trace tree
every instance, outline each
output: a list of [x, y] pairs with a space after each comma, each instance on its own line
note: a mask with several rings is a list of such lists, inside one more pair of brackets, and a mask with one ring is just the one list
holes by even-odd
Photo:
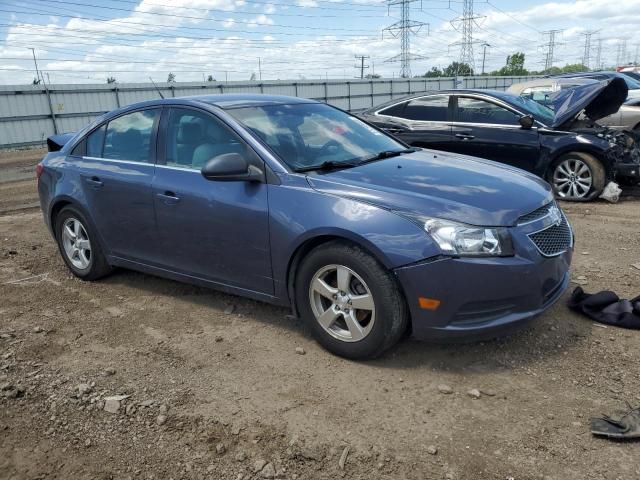
[[111, 76], [106, 79], [107, 84], [111, 84], [116, 83], [116, 78]]
[[470, 76], [474, 74], [473, 69], [467, 64], [454, 61], [442, 71], [443, 76], [447, 77], [462, 76]]
[[167, 83], [175, 83], [175, 79], [176, 77], [174, 73], [170, 72], [168, 75], [167, 79]]
[[423, 77], [432, 78], [440, 77], [444, 76], [443, 71], [439, 69], [440, 68], [434, 66], [428, 71], [423, 75]]
[[370, 79], [378, 79], [382, 77], [378, 74], [367, 74], [365, 77], [365, 78]]
[[513, 54], [508, 56], [506, 60], [506, 65], [500, 69], [497, 73], [497, 75], [506, 76], [518, 76], [527, 75], [529, 72], [524, 68], [525, 58], [525, 54], [522, 52], [517, 52]]
[[568, 64], [561, 68], [562, 73], [576, 73], [589, 71], [588, 67], [580, 63], [576, 64]]
[[32, 85], [39, 85], [41, 83], [41, 79], [37, 78], [34, 78], [32, 82]]
[[207, 80], [209, 82], [214, 82], [216, 81], [214, 77], [212, 75], [208, 75]]

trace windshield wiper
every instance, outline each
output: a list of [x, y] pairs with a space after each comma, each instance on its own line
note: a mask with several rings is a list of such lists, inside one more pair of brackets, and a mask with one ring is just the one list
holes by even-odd
[[356, 167], [370, 162], [398, 156], [407, 153], [417, 152], [420, 148], [408, 148], [401, 150], [387, 150], [379, 152], [371, 156], [344, 162], [328, 161], [322, 162], [321, 164], [304, 167], [296, 168], [295, 172], [304, 172], [316, 170], [322, 170], [326, 171]]
[[418, 148], [412, 147], [407, 149], [399, 150], [388, 150], [379, 152], [376, 154], [362, 159], [356, 164], [360, 165], [371, 162], [399, 156], [403, 154], [411, 153], [421, 150]]
[[323, 171], [335, 170], [345, 168], [351, 168], [359, 165], [359, 163], [349, 162], [324, 161], [320, 164], [297, 168], [296, 167], [295, 172], [304, 172], [316, 170], [325, 170]]

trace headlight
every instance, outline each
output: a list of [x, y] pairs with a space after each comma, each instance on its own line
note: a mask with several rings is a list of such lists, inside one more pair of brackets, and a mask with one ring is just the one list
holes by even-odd
[[489, 228], [473, 226], [436, 218], [413, 217], [436, 242], [444, 254], [456, 256], [510, 256], [514, 255], [510, 232], [505, 228]]

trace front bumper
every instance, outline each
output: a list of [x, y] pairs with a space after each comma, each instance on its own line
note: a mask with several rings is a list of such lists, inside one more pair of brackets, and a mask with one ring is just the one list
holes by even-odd
[[[537, 222], [526, 226], [513, 228], [512, 235], [516, 255], [512, 257], [472, 258], [460, 258], [442, 257], [399, 268], [395, 272], [403, 288], [411, 312], [413, 336], [422, 340], [478, 340], [498, 336], [522, 326], [548, 309], [558, 300], [569, 285], [573, 244], [564, 252], [552, 257], [544, 257], [527, 236], [541, 227]], [[420, 309], [418, 297], [440, 300], [440, 306], [435, 310]]]
[[640, 180], [640, 164], [636, 163], [620, 163], [615, 166], [616, 172], [616, 176], [618, 176], [626, 178], [630, 178]]

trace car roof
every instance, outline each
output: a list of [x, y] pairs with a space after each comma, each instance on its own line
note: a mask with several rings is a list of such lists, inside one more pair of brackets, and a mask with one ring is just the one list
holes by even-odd
[[507, 92], [518, 90], [523, 90], [527, 88], [541, 86], [545, 86], [551, 84], [556, 84], [561, 85], [569, 83], [574, 84], [585, 84], [598, 83], [599, 81], [593, 78], [581, 77], [547, 77], [549, 78], [544, 78], [532, 80], [520, 83], [514, 83], [508, 88]]
[[270, 95], [262, 94], [218, 94], [214, 95], [205, 95], [187, 96], [171, 98], [158, 99], [134, 103], [108, 113], [106, 117], [111, 117], [125, 112], [144, 108], [157, 107], [165, 105], [183, 105], [206, 104], [218, 107], [226, 110], [230, 109], [246, 107], [257, 107], [271, 105], [285, 105], [315, 103], [321, 103], [314, 100], [289, 96]]
[[214, 105], [220, 108], [229, 109], [247, 107], [256, 107], [270, 105], [284, 105], [310, 103], [321, 103], [314, 100], [290, 96], [259, 94], [220, 94], [218, 95], [212, 95], [180, 97], [184, 99], [193, 100]]

